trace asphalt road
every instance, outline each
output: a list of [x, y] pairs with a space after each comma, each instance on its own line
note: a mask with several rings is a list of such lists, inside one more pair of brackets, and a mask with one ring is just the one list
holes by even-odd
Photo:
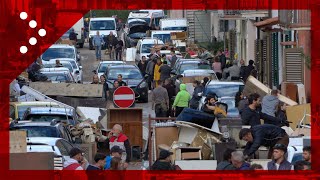
[[[83, 68], [83, 81], [86, 82], [92, 82], [93, 70], [97, 69], [97, 67], [99, 63], [100, 62], [96, 60], [95, 55], [95, 51], [93, 50], [89, 50], [89, 44], [87, 43], [86, 42], [84, 46], [85, 47], [77, 49], [80, 51], [81, 59], [81, 64]], [[143, 122], [146, 123], [147, 123], [148, 117], [150, 113], [154, 118], [154, 112], [152, 109], [151, 104], [152, 106], [151, 99], [151, 95], [149, 92], [149, 102], [147, 103], [136, 103], [135, 106], [137, 108], [143, 108]], [[104, 50], [102, 50], [102, 60], [108, 61], [109, 59], [110, 61], [109, 55], [105, 55]], [[125, 60], [125, 51], [123, 55], [123, 60]], [[127, 62], [127, 64], [132, 64], [135, 62]]]

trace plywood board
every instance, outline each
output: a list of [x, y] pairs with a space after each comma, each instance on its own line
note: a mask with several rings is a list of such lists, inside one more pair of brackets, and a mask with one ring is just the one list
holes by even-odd
[[177, 141], [186, 143], [191, 144], [194, 139], [197, 135], [198, 133], [198, 129], [193, 127], [186, 127], [182, 126], [181, 128], [180, 126], [179, 140]]
[[126, 53], [126, 62], [134, 62], [135, 60], [136, 48], [127, 48]]
[[[249, 77], [246, 82], [244, 90], [243, 90], [246, 95], [248, 95], [252, 93], [257, 93], [261, 96], [261, 100], [265, 95], [270, 94], [271, 90], [271, 89], [266, 86], [258, 80], [252, 76], [249, 76]], [[279, 100], [289, 105], [289, 106], [293, 106], [298, 104], [298, 103], [282, 95], [279, 95]]]
[[[54, 153], [52, 152], [30, 152], [28, 153], [18, 153], [10, 154], [10, 170], [54, 170]], [[30, 165], [30, 162], [32, 162], [32, 165]]]
[[[158, 127], [156, 128], [155, 129], [155, 140], [156, 146], [154, 147], [158, 147], [158, 145], [163, 144], [168, 145], [166, 146], [171, 146], [174, 141], [178, 141], [178, 128], [176, 127]], [[156, 151], [157, 156], [158, 158], [158, 148]]]
[[60, 96], [81, 97], [102, 97], [103, 85], [99, 84], [85, 84], [65, 83], [58, 83], [38, 82], [30, 82], [29, 86], [34, 89], [46, 95], [51, 96]]
[[217, 161], [215, 160], [178, 160], [180, 161], [175, 161], [175, 164], [179, 166], [182, 170], [216, 170], [217, 166]]
[[295, 83], [285, 82], [283, 82], [281, 86], [281, 91], [282, 95], [283, 95], [296, 102], [298, 101], [297, 96], [298, 91], [297, 86]]
[[[286, 108], [286, 112], [288, 120], [289, 121], [291, 121], [290, 126], [294, 131], [301, 120], [302, 120], [305, 114], [311, 114], [311, 109], [310, 104], [302, 104], [304, 105], [299, 105], [288, 107]], [[304, 122], [307, 124], [310, 124], [310, 117], [306, 116], [306, 118]]]
[[124, 134], [129, 138], [130, 144], [132, 146], [138, 146], [143, 147], [142, 130], [142, 109], [140, 108], [111, 108], [113, 109], [108, 109], [108, 113], [107, 117], [108, 117], [107, 123], [108, 121], [107, 127], [108, 129], [112, 129], [113, 125], [118, 124], [122, 126]]
[[27, 135], [26, 131], [18, 130], [14, 131], [10, 131], [9, 135], [10, 137], [10, 153], [26, 153], [27, 151], [27, 140], [26, 142]]

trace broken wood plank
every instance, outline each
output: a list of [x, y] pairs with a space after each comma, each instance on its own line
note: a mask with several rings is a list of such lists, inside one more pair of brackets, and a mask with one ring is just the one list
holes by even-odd
[[[252, 76], [249, 76], [249, 77], [246, 82], [245, 87], [243, 91], [246, 95], [248, 95], [253, 93], [257, 93], [261, 96], [261, 100], [265, 95], [270, 94], [271, 90], [271, 89], [266, 86], [258, 80]], [[289, 105], [289, 106], [293, 106], [298, 104], [298, 103], [282, 95], [279, 95], [279, 100]]]
[[27, 142], [26, 140], [27, 136], [27, 132], [22, 130], [17, 130], [15, 131], [10, 131], [10, 135], [9, 133], [10, 139], [10, 153], [26, 153], [27, 151]]
[[30, 82], [29, 86], [34, 89], [46, 95], [51, 96], [60, 96], [81, 97], [102, 97], [103, 85], [101, 84], [84, 84], [64, 83], [57, 83], [37, 82]]

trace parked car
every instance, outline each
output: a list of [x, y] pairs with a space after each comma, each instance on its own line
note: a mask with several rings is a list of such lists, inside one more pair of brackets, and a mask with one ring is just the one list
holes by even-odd
[[148, 86], [145, 79], [144, 78], [139, 69], [136, 65], [118, 65], [116, 66], [109, 66], [106, 71], [106, 76], [108, 85], [112, 88], [113, 86], [113, 82], [118, 79], [117, 78], [119, 74], [121, 74], [123, 79], [127, 84], [128, 86], [134, 90], [136, 96], [136, 100], [143, 102], [148, 102]]
[[61, 107], [53, 107], [55, 108], [49, 107], [31, 107], [26, 110], [22, 120], [29, 120], [33, 122], [50, 122], [53, 120], [58, 120], [56, 121], [63, 120], [68, 120], [68, 124], [69, 123], [73, 125], [77, 124], [77, 117], [73, 109]]
[[69, 152], [75, 146], [71, 143], [62, 138], [46, 137], [28, 137], [27, 140], [27, 152], [53, 152], [55, 156], [54, 167], [55, 170], [62, 170], [63, 168], [63, 163], [68, 160], [70, 159]]
[[148, 29], [149, 30], [150, 30], [150, 26], [143, 20], [139, 19], [130, 19], [132, 20], [128, 20], [128, 24], [124, 31], [124, 35], [125, 47], [128, 48], [135, 47], [140, 39], [146, 37]]
[[67, 127], [61, 123], [43, 122], [35, 122], [26, 121], [22, 122], [19, 122], [15, 124], [13, 124], [10, 128], [10, 130], [23, 130], [27, 131], [27, 138], [36, 137], [45, 137], [58, 138], [62, 138], [71, 143], [73, 143], [72, 135]]
[[74, 78], [75, 80], [76, 78], [75, 72], [78, 71], [79, 71], [80, 80], [82, 83], [83, 79], [83, 73], [82, 66], [80, 65], [78, 65], [77, 61], [73, 60], [75, 59], [67, 58], [60, 58], [56, 59], [52, 59], [47, 63], [55, 63], [57, 59], [58, 60], [62, 63], [65, 62], [70, 62], [72, 66], [73, 69], [72, 74]]
[[193, 59], [195, 60], [184, 60], [182, 61], [180, 60], [173, 69], [172, 72], [172, 74], [179, 75], [183, 74], [185, 70], [189, 70], [200, 69], [210, 70], [211, 69], [210, 64], [203, 60]]
[[190, 77], [205, 76], [214, 81], [217, 81], [218, 79], [214, 71], [213, 70], [205, 69], [196, 69], [192, 70], [185, 70], [182, 75], [185, 77]]
[[42, 61], [43, 65], [44, 64], [48, 63], [51, 59], [57, 59], [61, 60], [62, 58], [66, 58], [75, 60], [76, 62], [80, 61], [80, 57], [79, 53], [81, 52], [78, 52], [75, 46], [63, 44], [54, 44], [46, 50], [40, 57]]
[[56, 82], [73, 83], [75, 83], [75, 81], [72, 75], [69, 71], [69, 70], [66, 71], [51, 71], [53, 72], [47, 71], [42, 71], [41, 73], [45, 75], [45, 76], [49, 78], [48, 79], [47, 81]]
[[126, 63], [123, 61], [103, 61], [101, 62], [100, 62], [98, 66], [96, 71], [98, 72], [98, 76], [100, 77], [101, 75], [105, 74], [106, 70], [108, 66], [118, 65], [122, 65]]
[[29, 107], [59, 107], [59, 105], [58, 104], [53, 102], [35, 101], [30, 101], [28, 102], [10, 102], [10, 117], [15, 120], [16, 119], [22, 119], [25, 112]]
[[235, 106], [235, 97], [237, 92], [242, 92], [244, 88], [244, 83], [242, 82], [233, 82], [213, 81], [209, 81], [205, 87], [203, 93], [199, 96], [203, 96], [202, 97], [199, 104], [198, 110], [202, 110], [203, 105], [205, 104], [205, 100], [208, 94], [212, 94], [214, 93], [218, 96], [218, 101], [224, 103], [228, 105], [227, 117], [240, 117], [238, 109]]

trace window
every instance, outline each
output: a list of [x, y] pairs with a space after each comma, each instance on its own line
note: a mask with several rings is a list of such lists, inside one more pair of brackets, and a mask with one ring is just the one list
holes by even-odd
[[96, 31], [103, 30], [114, 30], [116, 29], [115, 25], [115, 21], [111, 20], [102, 20], [98, 21], [91, 21], [90, 24], [90, 30], [98, 30]]
[[[67, 119], [66, 115], [58, 115], [50, 114], [52, 115], [48, 114], [32, 114], [28, 115], [25, 119], [26, 120], [30, 120], [34, 122], [50, 122], [55, 119], [56, 120], [65, 120]], [[68, 116], [68, 119], [74, 119], [70, 116]]]
[[61, 141], [62, 140], [58, 140], [56, 143], [56, 145], [59, 149], [62, 155], [65, 156], [69, 156], [69, 152], [66, 147], [65, 147]]
[[16, 129], [21, 130], [26, 130], [27, 132], [27, 136], [30, 137], [59, 137], [59, 136], [55, 127], [45, 126], [23, 126], [19, 127], [15, 127]]
[[141, 53], [150, 53], [151, 52], [151, 48], [155, 45], [153, 44], [143, 44], [142, 47]]
[[51, 59], [68, 58], [75, 59], [75, 52], [73, 48], [49, 48], [47, 51], [46, 50], [42, 56], [42, 59], [46, 61], [49, 61]]
[[108, 79], [111, 80], [117, 80], [118, 75], [121, 74], [123, 79], [141, 79], [143, 78], [141, 74], [140, 70], [132, 68], [128, 68], [118, 69], [113, 68], [109, 70], [108, 75]]
[[157, 38], [163, 41], [164, 43], [169, 42], [170, 42], [171, 38], [171, 35], [169, 34], [154, 34], [153, 37], [156, 38]]

